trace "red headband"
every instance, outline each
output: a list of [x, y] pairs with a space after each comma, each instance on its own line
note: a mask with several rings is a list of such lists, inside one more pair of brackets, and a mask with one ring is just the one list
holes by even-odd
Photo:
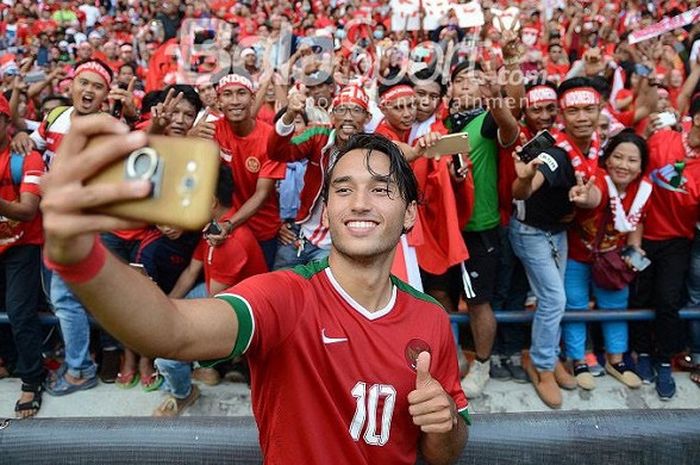
[[550, 102], [556, 102], [557, 98], [556, 91], [550, 87], [546, 86], [535, 86], [528, 91], [526, 95], [526, 106], [529, 107], [539, 103]]
[[97, 74], [103, 79], [107, 86], [111, 86], [111, 81], [112, 79], [109, 73], [103, 66], [96, 62], [92, 61], [79, 65], [74, 74], [75, 78], [83, 72], [92, 72]]
[[244, 76], [239, 74], [230, 74], [225, 76], [219, 81], [217, 89], [217, 93], [221, 93], [225, 89], [231, 87], [237, 86], [242, 87], [250, 92], [255, 93], [254, 86], [251, 80]]
[[353, 104], [363, 108], [366, 112], [369, 107], [369, 99], [365, 91], [360, 87], [354, 85], [350, 85], [342, 89], [333, 100], [332, 105], [333, 108], [345, 104]]
[[591, 87], [578, 87], [567, 91], [563, 94], [559, 100], [559, 104], [562, 109], [565, 109], [573, 106], [586, 105], [598, 105], [600, 102], [600, 95], [598, 91]]
[[416, 96], [413, 88], [407, 85], [399, 85], [392, 88], [381, 96], [380, 101], [380, 107], [392, 101], [396, 100], [400, 98]]

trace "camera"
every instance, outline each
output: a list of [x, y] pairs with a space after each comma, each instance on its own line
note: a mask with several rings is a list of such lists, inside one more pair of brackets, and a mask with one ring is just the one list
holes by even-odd
[[144, 147], [134, 151], [127, 157], [125, 165], [125, 180], [145, 180], [150, 182], [152, 186], [150, 197], [155, 198], [159, 197], [162, 181], [163, 163], [161, 162], [160, 157], [156, 150], [150, 147]]

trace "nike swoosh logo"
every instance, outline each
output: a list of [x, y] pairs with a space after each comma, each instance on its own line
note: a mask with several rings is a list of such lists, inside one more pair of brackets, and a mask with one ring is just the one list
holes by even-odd
[[323, 329], [322, 330], [322, 342], [325, 344], [330, 344], [337, 343], [346, 342], [349, 340], [346, 338], [340, 338], [328, 337], [325, 332], [325, 328]]

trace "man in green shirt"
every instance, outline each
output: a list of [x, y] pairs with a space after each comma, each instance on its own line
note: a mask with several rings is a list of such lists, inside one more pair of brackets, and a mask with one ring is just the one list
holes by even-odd
[[451, 75], [452, 91], [451, 114], [446, 123], [451, 133], [468, 133], [470, 143], [470, 157], [475, 188], [473, 215], [462, 233], [470, 256], [464, 264], [473, 291], [467, 298], [476, 357], [465, 380], [464, 388], [469, 397], [476, 397], [480, 395], [489, 379], [490, 358], [496, 332], [496, 323], [491, 306], [496, 288], [500, 250], [498, 196], [497, 182], [498, 172], [498, 140], [507, 143], [514, 141], [518, 134], [517, 125], [512, 125], [508, 103], [503, 97], [496, 73], [483, 71], [480, 65], [469, 62], [462, 62], [456, 66]]

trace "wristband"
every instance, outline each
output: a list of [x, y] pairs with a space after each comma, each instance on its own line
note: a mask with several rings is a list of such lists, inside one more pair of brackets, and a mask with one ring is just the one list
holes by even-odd
[[76, 284], [81, 284], [89, 281], [95, 277], [102, 269], [106, 262], [107, 254], [107, 250], [97, 235], [96, 237], [93, 246], [88, 255], [79, 262], [67, 265], [54, 262], [45, 255], [44, 262], [48, 269], [60, 275], [63, 280], [67, 283]]

